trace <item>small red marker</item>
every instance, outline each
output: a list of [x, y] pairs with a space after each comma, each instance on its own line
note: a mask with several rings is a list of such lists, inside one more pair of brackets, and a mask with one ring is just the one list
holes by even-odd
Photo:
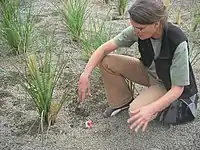
[[89, 120], [85, 122], [86, 127], [88, 128], [92, 128], [93, 122], [92, 124], [92, 120]]

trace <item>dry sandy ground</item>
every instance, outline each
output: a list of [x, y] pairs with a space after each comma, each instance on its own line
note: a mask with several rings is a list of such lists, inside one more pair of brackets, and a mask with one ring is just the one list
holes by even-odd
[[[41, 28], [46, 24], [48, 25], [48, 29], [56, 29], [56, 36], [58, 40], [65, 38], [66, 47], [65, 48], [66, 52], [71, 53], [74, 62], [70, 66], [73, 71], [66, 70], [63, 79], [63, 83], [65, 86], [60, 88], [66, 88], [66, 86], [70, 81], [69, 103], [65, 105], [59, 114], [56, 123], [49, 129], [48, 133], [44, 132], [43, 139], [41, 132], [38, 132], [39, 126], [38, 116], [33, 104], [29, 101], [21, 87], [8, 77], [0, 75], [0, 149], [5, 150], [81, 150], [147, 150], [151, 148], [157, 148], [161, 150], [200, 150], [200, 113], [195, 121], [184, 125], [174, 126], [170, 126], [159, 124], [155, 122], [150, 123], [148, 128], [145, 133], [140, 132], [136, 134], [128, 128], [128, 124], [126, 122], [128, 118], [127, 111], [125, 111], [116, 116], [104, 119], [101, 114], [107, 105], [105, 101], [105, 94], [103, 88], [101, 79], [98, 74], [91, 78], [93, 96], [87, 99], [86, 103], [81, 107], [77, 107], [77, 80], [85, 64], [79, 59], [80, 53], [80, 47], [66, 37], [67, 32], [60, 22], [60, 18], [56, 12], [53, 4], [59, 4], [55, 1], [51, 0], [34, 0], [34, 5], [36, 11], [42, 8], [41, 14], [38, 18], [37, 26]], [[181, 5], [183, 13], [183, 29], [191, 21], [189, 13], [191, 8], [197, 4], [197, 1], [193, 0], [173, 0], [173, 8], [176, 8]], [[93, 0], [93, 9], [98, 13], [100, 18], [104, 18], [105, 15], [110, 6], [103, 4], [101, 0]], [[128, 19], [127, 22], [121, 21], [114, 21], [112, 22], [116, 27], [112, 29], [116, 33], [127, 25]], [[85, 122], [89, 119], [93, 120], [93, 129], [85, 129]], [[195, 73], [197, 80], [199, 89], [200, 81], [199, 74], [200, 70], [198, 64], [195, 67]], [[174, 10], [170, 14], [172, 21], [174, 14]], [[57, 94], [62, 91], [58, 89]], [[6, 60], [2, 59], [1, 63]], [[130, 51], [131, 49], [126, 50]]]

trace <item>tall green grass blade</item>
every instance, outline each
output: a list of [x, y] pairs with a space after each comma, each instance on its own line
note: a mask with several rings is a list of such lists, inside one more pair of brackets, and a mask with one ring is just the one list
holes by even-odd
[[[54, 43], [53, 38], [47, 38], [48, 36], [47, 34], [43, 39], [42, 45], [44, 50], [43, 52], [35, 52], [30, 54], [26, 53], [18, 57], [23, 57], [26, 68], [24, 73], [20, 71], [21, 69], [22, 68], [18, 68], [19, 72], [19, 78], [17, 78], [11, 75], [9, 75], [18, 82], [21, 86], [27, 93], [35, 104], [36, 108], [41, 119], [42, 120], [48, 124], [51, 123], [55, 123], [55, 121], [56, 117], [62, 106], [66, 100], [67, 93], [63, 93], [61, 99], [58, 99], [54, 100], [53, 98], [53, 94], [63, 72], [66, 66], [68, 61], [68, 57], [65, 56], [61, 50], [56, 52], [60, 54], [59, 55], [55, 54], [55, 49], [57, 45], [55, 47], [53, 43]], [[4, 71], [2, 68], [2, 72]], [[9, 74], [9, 72], [5, 73]]]
[[124, 15], [127, 3], [127, 0], [118, 0], [118, 11], [120, 16]]
[[28, 47], [30, 43], [30, 38], [33, 26], [33, 18], [31, 13], [32, 3], [30, 3], [30, 6], [26, 6], [26, 11], [24, 12], [22, 12], [20, 5], [21, 0], [8, 0], [4, 1], [1, 1], [1, 5], [0, 9], [2, 16], [0, 20], [0, 32], [1, 36], [4, 40], [10, 47], [12, 51], [14, 54], [18, 54], [22, 53], [27, 50]]
[[64, 23], [66, 27], [69, 31], [72, 38], [72, 40], [76, 41], [79, 40], [81, 34], [83, 30], [83, 26], [85, 21], [87, 18], [89, 14], [88, 8], [89, 2], [89, 0], [61, 0], [62, 2], [62, 6], [59, 10], [59, 11], [63, 17]]
[[172, 4], [171, 0], [163, 0], [163, 2], [165, 6], [167, 11], [169, 11], [170, 8]]
[[86, 28], [84, 33], [83, 33], [81, 37], [81, 41], [83, 49], [83, 58], [85, 61], [89, 61], [88, 60], [92, 54], [94, 50], [95, 50], [105, 42], [109, 40], [111, 37], [112, 25], [110, 25], [106, 24], [106, 22], [99, 19], [95, 20], [96, 19], [92, 18], [93, 17], [89, 18], [88, 28]]
[[[193, 32], [197, 30], [197, 28], [200, 23], [200, 11], [198, 7], [197, 11], [196, 9], [194, 15], [194, 20], [192, 26], [192, 30]], [[199, 7], [200, 7], [200, 6], [199, 5]]]

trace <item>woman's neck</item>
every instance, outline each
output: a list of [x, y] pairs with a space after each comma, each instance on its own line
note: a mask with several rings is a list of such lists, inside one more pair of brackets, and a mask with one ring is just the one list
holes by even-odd
[[163, 28], [161, 24], [160, 26], [157, 30], [152, 36], [153, 39], [161, 39], [162, 37], [163, 32]]

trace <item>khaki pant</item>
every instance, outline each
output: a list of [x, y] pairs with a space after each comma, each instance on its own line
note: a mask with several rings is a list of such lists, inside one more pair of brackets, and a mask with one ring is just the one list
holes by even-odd
[[[134, 110], [150, 103], [157, 100], [161, 97], [166, 93], [166, 91], [163, 85], [163, 84], [157, 82], [152, 78], [148, 75], [147, 68], [142, 64], [140, 60], [132, 57], [114, 54], [110, 54], [105, 57], [104, 58], [99, 65], [99, 66], [103, 80], [107, 98], [110, 105], [115, 108], [120, 107], [127, 104], [131, 102], [129, 110], [130, 112]], [[142, 91], [139, 96], [137, 96], [132, 102], [132, 96], [127, 84], [126, 85], [125, 79], [128, 79], [133, 82], [146, 86], [145, 90]]]

